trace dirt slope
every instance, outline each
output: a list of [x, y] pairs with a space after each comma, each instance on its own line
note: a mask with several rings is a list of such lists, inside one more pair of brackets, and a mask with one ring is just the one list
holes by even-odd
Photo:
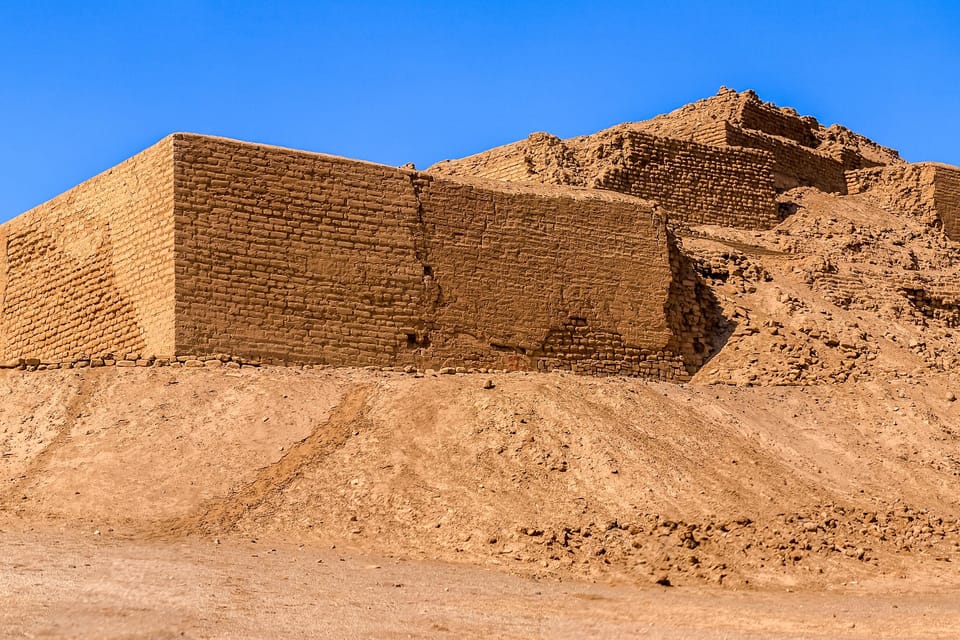
[[362, 550], [494, 565], [524, 574], [686, 583], [821, 585], [902, 575], [930, 580], [953, 575], [960, 556], [958, 518], [960, 403], [946, 401], [952, 379], [870, 381], [819, 387], [750, 387], [655, 384], [634, 380], [524, 374], [425, 376], [358, 370], [297, 370], [267, 368], [237, 370], [108, 369], [0, 374], [0, 501], [7, 526], [99, 530], [103, 535], [124, 537], [240, 534], [298, 541], [345, 544]]

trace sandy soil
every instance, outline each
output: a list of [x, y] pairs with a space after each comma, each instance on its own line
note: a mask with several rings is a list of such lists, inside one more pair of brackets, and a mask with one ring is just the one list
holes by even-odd
[[320, 638], [630, 638], [955, 638], [960, 630], [960, 600], [955, 592], [894, 590], [881, 592], [850, 583], [825, 592], [772, 590], [747, 592], [708, 588], [642, 588], [523, 578], [465, 566], [364, 555], [314, 547], [275, 544], [239, 539], [163, 542], [123, 541], [90, 533], [13, 535], [6, 531], [0, 541], [0, 636], [14, 638]]

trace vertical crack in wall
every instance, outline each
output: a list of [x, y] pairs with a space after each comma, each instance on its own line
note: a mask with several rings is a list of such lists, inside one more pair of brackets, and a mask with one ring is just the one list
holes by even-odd
[[417, 311], [415, 345], [421, 349], [428, 349], [430, 345], [430, 333], [436, 329], [437, 310], [442, 300], [442, 291], [429, 256], [429, 235], [424, 216], [424, 206], [421, 196], [423, 188], [431, 179], [428, 175], [412, 171], [409, 175], [412, 192], [416, 202], [416, 222], [412, 230], [415, 260], [419, 263], [422, 271], [422, 290], [419, 308]]

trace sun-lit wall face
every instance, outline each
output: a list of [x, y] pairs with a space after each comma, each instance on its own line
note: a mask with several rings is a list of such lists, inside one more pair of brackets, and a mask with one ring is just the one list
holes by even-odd
[[52, 362], [82, 360], [110, 354], [122, 359], [127, 353], [173, 354], [173, 164], [171, 139], [167, 139], [123, 163], [1, 226], [0, 231], [0, 360], [7, 362], [21, 358]]
[[693, 295], [675, 275], [677, 257], [663, 219], [648, 202], [607, 192], [513, 185], [487, 181], [460, 181], [351, 160], [198, 136], [179, 136], [176, 142], [177, 348], [180, 353], [226, 353], [278, 363], [318, 362], [341, 365], [394, 365], [491, 367], [521, 369], [565, 368], [588, 373], [614, 373], [678, 379], [686, 374], [674, 318], [700, 318]]

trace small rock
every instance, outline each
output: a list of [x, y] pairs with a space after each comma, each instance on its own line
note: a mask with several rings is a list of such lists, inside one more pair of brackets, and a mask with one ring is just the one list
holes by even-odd
[[483, 385], [483, 389], [488, 389], [486, 390], [492, 389], [496, 386], [495, 385], [491, 379], [487, 379]]
[[948, 392], [946, 396], [946, 400], [949, 402], [953, 402], [956, 401], [957, 397], [954, 392]]

